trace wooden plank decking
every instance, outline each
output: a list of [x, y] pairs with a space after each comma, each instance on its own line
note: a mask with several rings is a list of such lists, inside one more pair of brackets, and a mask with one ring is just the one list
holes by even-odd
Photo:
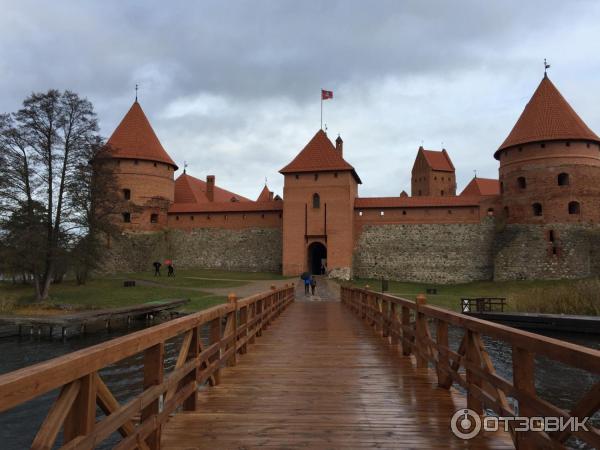
[[177, 413], [165, 426], [162, 433], [162, 449], [318, 448], [323, 449], [366, 448], [427, 449], [463, 449], [514, 448], [508, 433], [488, 434], [464, 442], [451, 434], [449, 421], [455, 410], [466, 406], [465, 397], [455, 391], [438, 388], [435, 375], [426, 369], [415, 369], [410, 361], [361, 322], [339, 302], [307, 302], [297, 301], [290, 306], [252, 346], [247, 354], [240, 356], [237, 366], [222, 370], [221, 383], [198, 394], [198, 411]]

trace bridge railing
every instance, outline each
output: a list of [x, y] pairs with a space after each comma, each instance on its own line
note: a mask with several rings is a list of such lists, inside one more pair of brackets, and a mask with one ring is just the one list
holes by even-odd
[[[56, 389], [61, 390], [34, 438], [31, 449], [50, 449], [54, 447], [58, 434], [63, 431], [62, 449], [81, 449], [94, 448], [116, 431], [123, 437], [114, 448], [156, 449], [160, 447], [161, 427], [178, 408], [188, 411], [197, 410], [197, 387], [208, 383], [212, 386], [219, 383], [220, 369], [228, 365], [235, 365], [239, 354], [245, 353], [248, 347], [262, 332], [294, 299], [293, 285], [238, 300], [234, 295], [230, 295], [227, 303], [173, 320], [53, 359], [0, 376], [0, 413]], [[143, 353], [143, 392], [121, 405], [99, 375], [101, 369], [139, 353]], [[177, 337], [182, 340], [175, 366], [171, 372], [165, 374], [165, 342]], [[209, 345], [203, 345], [200, 333], [203, 326], [209, 327]], [[105, 413], [97, 420], [97, 406]]]
[[[392, 344], [398, 345], [404, 356], [414, 355], [414, 362], [417, 368], [427, 368], [430, 364], [436, 370], [438, 386], [448, 389], [455, 383], [466, 391], [467, 407], [482, 416], [487, 408], [502, 417], [556, 417], [568, 424], [580, 419], [593, 416], [600, 406], [600, 351], [464, 315], [438, 307], [426, 304], [425, 295], [419, 295], [415, 301], [359, 288], [341, 287], [341, 301]], [[535, 381], [535, 356], [541, 356], [587, 372], [594, 381], [591, 389], [581, 388], [581, 397], [574, 407], [568, 411], [537, 395]], [[551, 432], [521, 432], [518, 424], [511, 422], [510, 432], [516, 447], [520, 449], [555, 448], [564, 448], [565, 443], [572, 435], [595, 448], [600, 448], [600, 432], [588, 421], [586, 425], [589, 430], [580, 429], [571, 433], [570, 428]], [[507, 379], [498, 374], [482, 340], [482, 335], [508, 343], [512, 360], [512, 379]], [[449, 326], [458, 327], [464, 334], [456, 352], [451, 349], [449, 343]], [[509, 401], [509, 397], [517, 401], [518, 415]], [[570, 380], [572, 386], [581, 386], [579, 379]]]

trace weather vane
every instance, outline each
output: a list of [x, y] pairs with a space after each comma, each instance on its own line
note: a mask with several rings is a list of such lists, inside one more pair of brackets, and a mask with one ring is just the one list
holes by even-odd
[[474, 174], [474, 177], [477, 178], [477, 170], [475, 169], [473, 170]]
[[137, 83], [136, 82], [135, 89], [135, 100], [137, 103], [138, 99], [138, 89], [139, 87]]
[[549, 63], [548, 65], [546, 58], [544, 58], [544, 74], [546, 77], [547, 73], [547, 69], [549, 69], [551, 67]]
[[188, 165], [186, 161], [184, 161], [184, 175], [186, 172], [186, 168], [187, 170]]
[[265, 177], [265, 186], [267, 186], [267, 177]]

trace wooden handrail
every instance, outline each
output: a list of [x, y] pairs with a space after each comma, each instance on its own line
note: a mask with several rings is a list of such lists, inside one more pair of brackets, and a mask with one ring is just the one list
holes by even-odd
[[[519, 416], [532, 417], [561, 417], [565, 419], [590, 417], [600, 409], [600, 381], [596, 382], [588, 392], [582, 392], [581, 398], [571, 411], [567, 411], [537, 396], [535, 388], [535, 356], [541, 356], [583, 370], [595, 375], [600, 375], [600, 351], [567, 342], [468, 316], [427, 304], [425, 296], [420, 294], [415, 301], [361, 288], [341, 287], [341, 301], [391, 343], [401, 345], [402, 354], [406, 356], [413, 354], [417, 368], [432, 368], [436, 369], [439, 387], [449, 389], [455, 382], [466, 391], [468, 407], [483, 415], [487, 408], [504, 417], [516, 415], [507, 398], [513, 398], [518, 402]], [[553, 432], [518, 432], [511, 426], [511, 434], [516, 447], [520, 449], [549, 448], [564, 448], [563, 443], [572, 435], [596, 448], [600, 448], [600, 431], [587, 422], [588, 430]], [[482, 334], [510, 344], [513, 367], [512, 381], [498, 375], [482, 340]], [[450, 325], [462, 329], [464, 334], [457, 352], [451, 351], [448, 341], [448, 329]], [[435, 324], [435, 340], [432, 336], [431, 324]]]
[[[238, 354], [246, 353], [249, 344], [294, 300], [294, 286], [285, 286], [239, 300], [230, 296], [229, 302], [56, 358], [0, 376], [0, 413], [57, 388], [62, 388], [32, 443], [33, 449], [51, 449], [62, 426], [63, 432], [63, 448], [93, 448], [117, 430], [123, 437], [117, 448], [159, 449], [160, 445], [160, 433], [162, 425], [173, 411], [182, 406], [184, 410], [196, 410], [196, 388], [208, 381], [212, 385], [218, 384], [220, 368], [236, 363]], [[138, 353], [144, 353], [144, 391], [121, 406], [99, 376], [99, 370]], [[180, 335], [184, 336], [173, 372], [164, 375], [164, 350], [166, 341]], [[205, 349], [200, 339], [200, 327], [204, 325], [210, 325], [210, 343]], [[105, 417], [96, 422], [96, 405], [104, 411]], [[141, 421], [136, 423], [138, 415]]]

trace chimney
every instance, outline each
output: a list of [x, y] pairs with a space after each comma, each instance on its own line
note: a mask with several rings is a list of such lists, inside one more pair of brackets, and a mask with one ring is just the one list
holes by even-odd
[[343, 141], [339, 134], [335, 141], [336, 145], [336, 150], [338, 150], [339, 151], [341, 156], [343, 156]]
[[208, 175], [206, 179], [206, 195], [209, 201], [212, 202], [214, 201], [214, 196], [215, 176], [213, 175]]

